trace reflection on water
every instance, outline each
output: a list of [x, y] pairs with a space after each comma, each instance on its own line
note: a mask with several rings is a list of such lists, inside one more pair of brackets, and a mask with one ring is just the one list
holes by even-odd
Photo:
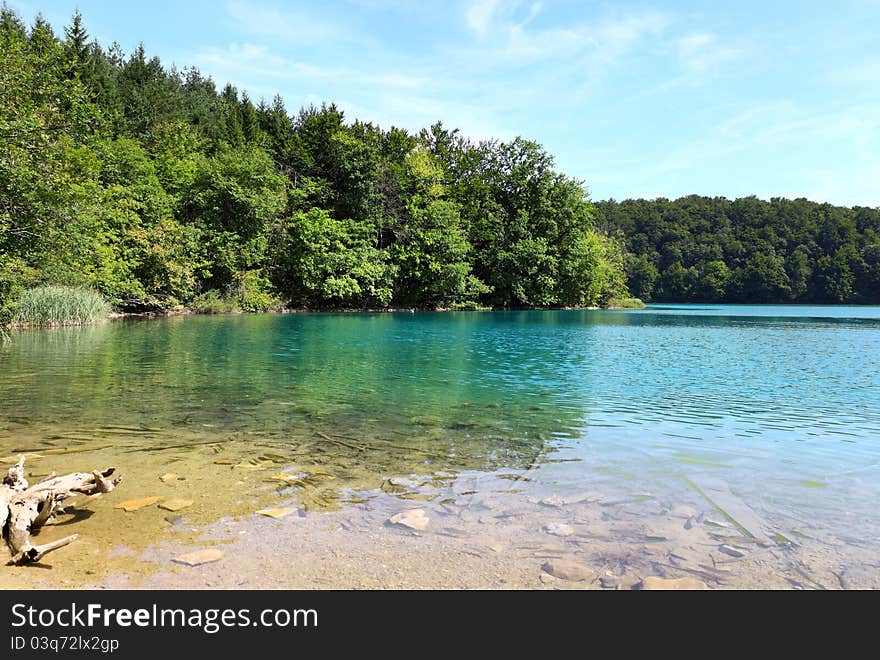
[[310, 510], [330, 509], [383, 495], [442, 504], [482, 495], [459, 486], [474, 475], [492, 474], [497, 491], [537, 499], [597, 489], [613, 502], [637, 496], [664, 503], [652, 516], [686, 500], [728, 511], [706, 493], [724, 493], [779, 538], [792, 539], [795, 532], [833, 540], [845, 547], [877, 547], [880, 542], [880, 516], [872, 505], [880, 491], [880, 309], [868, 307], [661, 306], [643, 311], [244, 316], [176, 318], [123, 322], [92, 328], [18, 332], [0, 353], [0, 458], [30, 451], [34, 470], [89, 469], [113, 462], [129, 475], [126, 484], [133, 496], [152, 493], [158, 475], [169, 471], [189, 475], [176, 486], [190, 495], [212, 492], [190, 515], [196, 522], [247, 512], [273, 498], [290, 497]]

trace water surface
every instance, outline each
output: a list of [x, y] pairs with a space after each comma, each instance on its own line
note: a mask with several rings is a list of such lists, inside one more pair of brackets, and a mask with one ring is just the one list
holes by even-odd
[[[527, 518], [525, 507], [556, 497], [595, 503], [575, 514], [535, 508], [578, 524], [595, 513], [594, 537], [639, 545], [647, 538], [670, 544], [669, 554], [688, 543], [668, 530], [672, 510], [685, 504], [695, 509], [696, 524], [721, 523], [720, 530], [751, 550], [755, 543], [779, 556], [780, 569], [806, 557], [833, 575], [855, 570], [867, 586], [876, 586], [880, 570], [866, 559], [880, 546], [880, 307], [659, 305], [638, 311], [346, 314], [309, 314], [197, 317], [119, 322], [93, 328], [19, 332], [0, 351], [0, 457], [31, 451], [38, 466], [89, 469], [112, 460], [131, 474], [130, 494], [151, 494], [156, 476], [169, 469], [191, 476], [178, 487], [195, 496], [214, 488], [212, 506], [194, 507], [190, 514], [201, 523], [225, 513], [242, 514], [271, 498], [292, 498], [308, 512], [359, 506], [388, 497], [410, 499], [435, 506], [472, 508], [489, 497]], [[710, 525], [699, 547], [724, 544]], [[161, 520], [149, 532], [160, 534]]]

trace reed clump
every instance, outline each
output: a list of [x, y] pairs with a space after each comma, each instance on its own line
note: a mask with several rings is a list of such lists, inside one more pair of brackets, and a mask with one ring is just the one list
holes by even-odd
[[25, 291], [19, 301], [12, 318], [13, 324], [24, 326], [61, 326], [94, 324], [106, 320], [112, 310], [110, 305], [98, 291], [85, 287], [75, 287], [52, 285], [36, 287]]

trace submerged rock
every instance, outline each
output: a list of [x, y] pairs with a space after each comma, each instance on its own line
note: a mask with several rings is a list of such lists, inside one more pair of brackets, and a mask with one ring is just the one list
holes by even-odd
[[719, 546], [719, 551], [729, 556], [736, 558], [740, 558], [744, 557], [749, 553], [746, 549], [731, 545], [727, 544]]
[[122, 509], [127, 512], [133, 512], [145, 507], [154, 505], [163, 499], [161, 496], [152, 496], [143, 498], [128, 500], [119, 503], [113, 508]]
[[608, 589], [617, 589], [621, 585], [621, 581], [619, 577], [615, 576], [604, 576], [600, 578], [600, 584], [603, 588]]
[[285, 507], [279, 508], [270, 508], [258, 510], [257, 514], [273, 518], [274, 519], [280, 519], [289, 515], [297, 512], [297, 508]]
[[225, 555], [222, 551], [215, 549], [207, 549], [190, 553], [173, 558], [172, 561], [190, 566], [196, 566], [217, 561]]
[[574, 532], [573, 528], [569, 525], [564, 523], [549, 523], [544, 528], [545, 532], [551, 535], [562, 537], [572, 536]]
[[544, 584], [551, 585], [554, 583], [558, 582], [558, 579], [547, 573], [542, 571], [539, 577], [540, 581]]
[[673, 579], [668, 579], [655, 576], [650, 576], [641, 580], [635, 587], [637, 590], [708, 590], [709, 588], [704, 582], [692, 577], [688, 577]]
[[585, 564], [573, 561], [565, 560], [557, 560], [555, 559], [544, 562], [541, 567], [542, 571], [558, 579], [569, 581], [579, 582], [591, 580], [595, 576], [595, 571], [590, 567]]
[[692, 507], [688, 506], [676, 506], [671, 510], [670, 515], [671, 517], [688, 519], [695, 518], [698, 514], [697, 510]]
[[180, 498], [174, 498], [162, 502], [158, 504], [159, 508], [169, 511], [175, 512], [193, 505], [193, 501]]
[[413, 509], [393, 515], [389, 520], [390, 524], [406, 527], [418, 531], [422, 531], [426, 530], [429, 524], [429, 519], [423, 509]]

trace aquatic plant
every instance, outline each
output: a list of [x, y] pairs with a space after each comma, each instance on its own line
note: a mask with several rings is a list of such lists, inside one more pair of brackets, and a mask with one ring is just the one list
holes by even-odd
[[84, 287], [52, 286], [40, 286], [24, 292], [13, 315], [13, 323], [20, 325], [47, 326], [91, 324], [106, 320], [111, 311], [111, 306], [100, 293], [92, 289]]

